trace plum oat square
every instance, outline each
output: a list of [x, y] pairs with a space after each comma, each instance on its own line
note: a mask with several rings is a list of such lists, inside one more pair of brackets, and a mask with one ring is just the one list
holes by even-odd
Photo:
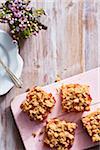
[[76, 127], [77, 127], [76, 123], [70, 123], [63, 120], [64, 121], [62, 121], [58, 119], [52, 119], [48, 121], [45, 128], [44, 143], [48, 145], [51, 149], [61, 150], [70, 149], [72, 146], [74, 141], [75, 131]]
[[26, 100], [21, 104], [20, 108], [21, 108], [23, 112], [27, 113], [30, 118], [30, 120], [36, 120], [43, 121], [48, 115], [51, 111], [55, 104], [55, 100], [51, 93], [47, 93], [39, 87], [34, 87], [33, 89], [29, 91], [26, 97]]
[[92, 139], [93, 142], [100, 142], [100, 110], [98, 110], [98, 111], [90, 113], [90, 114], [82, 118], [83, 127], [85, 128]]
[[61, 96], [62, 110], [68, 112], [79, 112], [88, 111], [90, 110], [90, 106], [92, 98], [91, 97], [89, 93], [89, 86], [85, 85], [75, 84], [70, 84], [66, 85], [62, 85], [61, 90]]

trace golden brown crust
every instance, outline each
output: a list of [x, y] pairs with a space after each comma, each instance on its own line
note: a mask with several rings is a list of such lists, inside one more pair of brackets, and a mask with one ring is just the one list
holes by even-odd
[[84, 127], [85, 128], [92, 139], [93, 142], [99, 142], [100, 140], [100, 110], [98, 110], [98, 111], [90, 113], [90, 114], [82, 118], [82, 122]]
[[77, 127], [76, 123], [69, 123], [69, 122], [67, 123], [66, 121], [62, 121], [58, 119], [53, 119], [49, 121], [48, 121], [45, 128], [45, 132], [44, 143], [45, 143], [49, 146], [51, 147], [49, 148], [54, 148], [58, 150], [67, 150], [71, 148], [73, 144], [74, 140], [75, 132], [76, 127]]
[[92, 99], [91, 98], [89, 92], [89, 86], [85, 85], [75, 84], [69, 84], [67, 85], [63, 85], [61, 88], [61, 93], [62, 105], [62, 109], [63, 111], [72, 112], [72, 111], [77, 112], [89, 111], [90, 109], [90, 104]]
[[29, 91], [26, 97], [26, 100], [22, 103], [20, 107], [22, 110], [22, 111], [27, 113], [31, 120], [37, 120], [41, 121], [45, 119], [51, 111], [55, 104], [55, 100], [51, 93], [49, 94], [44, 91], [39, 87], [34, 87], [33, 89]]

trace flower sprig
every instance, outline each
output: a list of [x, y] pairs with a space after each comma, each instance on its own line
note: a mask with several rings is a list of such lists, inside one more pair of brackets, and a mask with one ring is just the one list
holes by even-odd
[[48, 28], [45, 25], [40, 22], [40, 17], [43, 15], [45, 15], [45, 11], [42, 9], [35, 9], [34, 7], [30, 7], [29, 5], [30, 1], [20, 0], [7, 0], [6, 2], [2, 4], [2, 7], [0, 7], [0, 22], [4, 23], [8, 23], [10, 27], [11, 33], [14, 40], [18, 41], [22, 38], [25, 39], [23, 38], [27, 38], [33, 33], [35, 35], [42, 29], [46, 30]]

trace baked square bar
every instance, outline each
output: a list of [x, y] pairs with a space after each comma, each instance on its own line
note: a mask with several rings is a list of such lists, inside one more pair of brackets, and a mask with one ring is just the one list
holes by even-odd
[[75, 84], [70, 84], [66, 85], [63, 85], [61, 88], [61, 95], [62, 109], [63, 111], [72, 112], [78, 112], [89, 111], [90, 109], [90, 104], [92, 99], [89, 93], [89, 86], [85, 85]]
[[45, 143], [49, 146], [50, 146], [51, 149], [53, 149], [53, 148], [57, 150], [67, 150], [71, 148], [73, 144], [74, 140], [75, 132], [76, 127], [77, 127], [76, 123], [71, 123], [64, 121], [62, 121], [58, 119], [53, 119], [49, 121], [48, 121], [45, 128], [44, 143]]
[[97, 112], [93, 112], [86, 116], [82, 118], [82, 122], [84, 127], [85, 128], [92, 139], [93, 142], [99, 142], [100, 140], [100, 110], [95, 111]]
[[23, 112], [26, 112], [30, 118], [30, 120], [36, 120], [43, 121], [48, 115], [51, 111], [55, 104], [55, 100], [51, 93], [49, 93], [49, 94], [44, 91], [39, 87], [34, 87], [33, 89], [29, 91], [26, 97], [26, 100], [21, 104], [20, 108], [21, 108]]

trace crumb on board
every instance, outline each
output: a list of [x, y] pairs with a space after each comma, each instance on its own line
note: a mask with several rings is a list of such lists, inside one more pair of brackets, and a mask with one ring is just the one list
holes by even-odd
[[36, 133], [34, 132], [32, 132], [32, 136], [35, 138], [36, 137]]
[[25, 92], [29, 92], [30, 90], [28, 87], [25, 91]]
[[61, 81], [61, 77], [58, 75], [57, 74], [55, 81], [56, 82], [57, 82]]
[[39, 141], [40, 142], [41, 142], [40, 138]]
[[41, 130], [39, 134], [40, 135], [42, 135], [45, 131], [45, 125]]
[[59, 94], [61, 89], [60, 87], [58, 88], [56, 88], [57, 93]]

